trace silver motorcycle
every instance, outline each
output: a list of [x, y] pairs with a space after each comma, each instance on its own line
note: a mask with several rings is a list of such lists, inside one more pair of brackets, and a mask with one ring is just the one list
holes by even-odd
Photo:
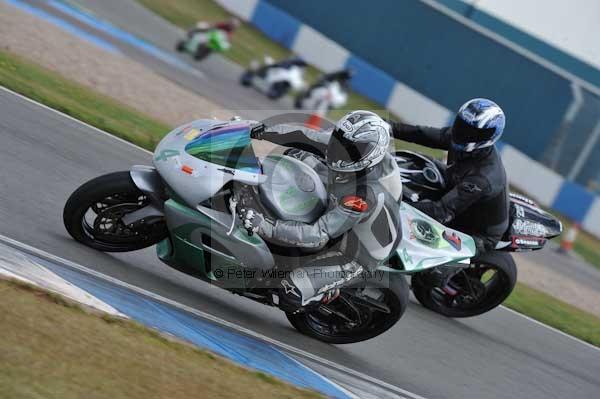
[[[255, 206], [274, 218], [311, 223], [327, 209], [327, 194], [325, 186], [315, 171], [302, 161], [267, 147], [266, 143], [251, 139], [251, 129], [256, 122], [237, 120], [224, 121], [198, 120], [176, 129], [165, 136], [155, 149], [152, 166], [134, 166], [129, 170], [100, 176], [80, 186], [69, 198], [64, 208], [64, 224], [72, 237], [83, 244], [101, 251], [112, 252], [132, 251], [155, 245], [159, 259], [175, 269], [266, 305], [278, 306], [278, 278], [317, 254], [293, 248], [281, 248], [244, 229], [237, 216], [240, 204]], [[403, 275], [443, 265], [462, 265], [475, 255], [475, 243], [469, 236], [444, 226], [403, 202], [400, 207], [403, 238], [391, 258], [342, 289], [340, 295], [332, 301], [319, 303], [286, 315], [293, 326], [301, 332], [322, 341], [335, 344], [354, 343], [378, 336], [394, 325], [402, 317], [408, 302], [409, 288]]]

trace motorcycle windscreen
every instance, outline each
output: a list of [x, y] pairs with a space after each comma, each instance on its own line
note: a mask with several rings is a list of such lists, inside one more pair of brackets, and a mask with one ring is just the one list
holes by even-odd
[[475, 241], [468, 235], [447, 227], [402, 201], [400, 209], [403, 236], [397, 252], [404, 266], [405, 271], [418, 271], [450, 263], [455, 263], [470, 259], [476, 254]]
[[185, 146], [185, 151], [189, 154], [204, 161], [223, 166], [230, 169], [235, 169], [257, 174], [261, 173], [260, 165], [251, 144], [250, 129], [248, 125], [244, 124], [238, 124], [219, 127], [207, 131], [196, 138]]

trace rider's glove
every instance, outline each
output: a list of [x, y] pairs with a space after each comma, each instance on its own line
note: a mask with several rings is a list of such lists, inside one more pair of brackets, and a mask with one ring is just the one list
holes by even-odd
[[261, 233], [270, 228], [268, 227], [272, 227], [272, 223], [265, 218], [262, 214], [253, 209], [240, 209], [239, 216], [245, 229], [247, 230], [249, 235], [256, 233]]
[[251, 128], [250, 137], [253, 139], [262, 140], [265, 129], [266, 128], [264, 124], [261, 123]]

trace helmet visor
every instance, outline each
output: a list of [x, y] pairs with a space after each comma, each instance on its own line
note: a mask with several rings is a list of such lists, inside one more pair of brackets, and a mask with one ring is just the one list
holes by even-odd
[[480, 128], [471, 125], [466, 122], [460, 117], [456, 117], [452, 130], [452, 141], [456, 144], [463, 144], [484, 142], [492, 139], [496, 131], [495, 127], [487, 128]]
[[[327, 152], [327, 162], [329, 166], [341, 164], [342, 165], [349, 165], [360, 162], [362, 160], [373, 150], [374, 144], [370, 142], [362, 142], [352, 141], [344, 137], [344, 132], [340, 129], [335, 129], [333, 132], [328, 145]], [[340, 169], [336, 167], [335, 169]]]

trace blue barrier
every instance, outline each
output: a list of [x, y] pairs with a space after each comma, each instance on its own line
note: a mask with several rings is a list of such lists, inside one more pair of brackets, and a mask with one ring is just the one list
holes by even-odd
[[560, 191], [552, 204], [552, 208], [575, 221], [579, 222], [583, 222], [588, 212], [591, 207], [595, 197], [581, 186], [569, 181], [564, 181]]
[[381, 104], [387, 104], [396, 81], [389, 75], [358, 57], [351, 55], [346, 62], [346, 67], [352, 69], [355, 73], [350, 83], [352, 88], [358, 92]]
[[257, 5], [252, 19], [252, 23], [270, 38], [288, 48], [292, 47], [301, 25], [299, 21], [295, 18], [275, 7], [261, 0]]

